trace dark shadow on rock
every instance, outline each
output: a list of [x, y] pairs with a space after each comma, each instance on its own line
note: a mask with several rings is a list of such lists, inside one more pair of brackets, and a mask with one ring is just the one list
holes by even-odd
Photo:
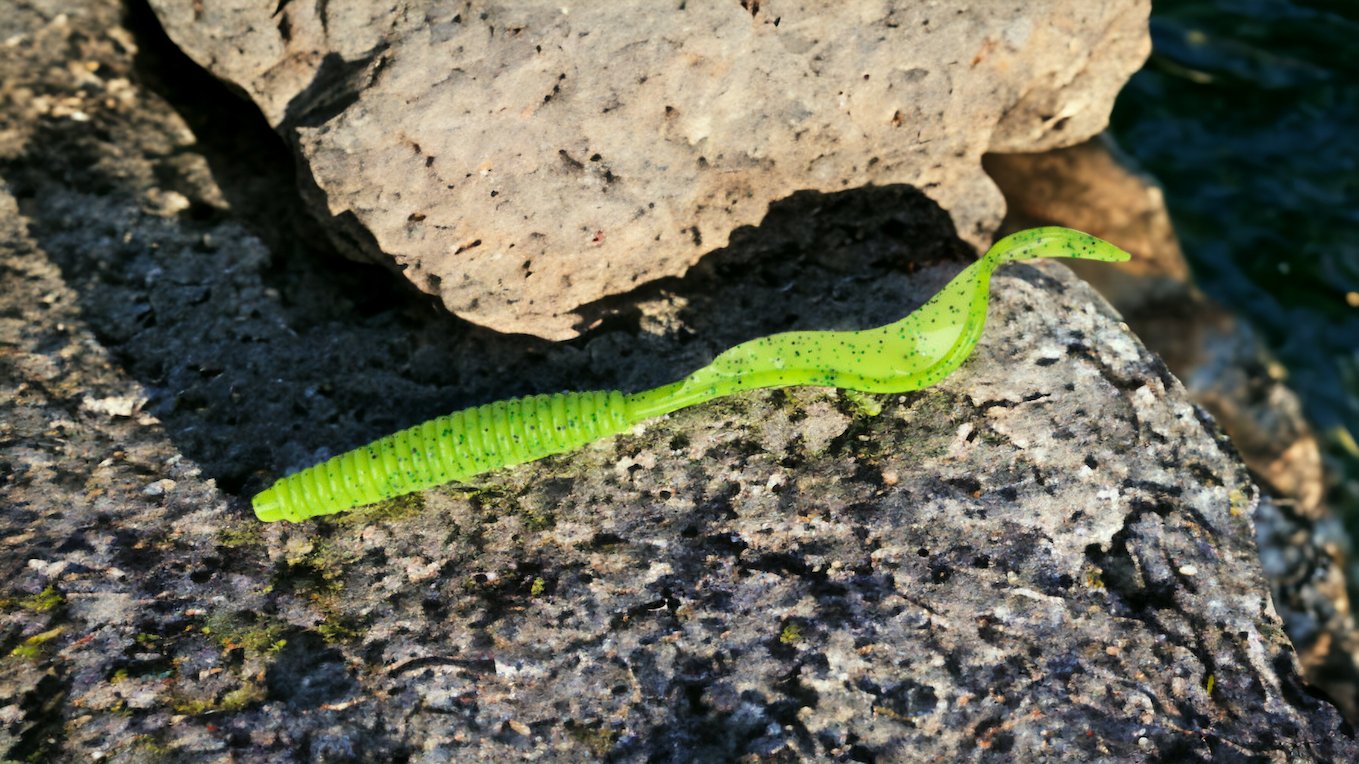
[[358, 684], [351, 675], [340, 652], [327, 644], [320, 635], [308, 630], [291, 633], [266, 673], [265, 682], [270, 698], [287, 702], [297, 708], [312, 708], [328, 703], [342, 701], [358, 690]]
[[[55, 121], [42, 125], [24, 156], [0, 169], [10, 181], [35, 238], [61, 268], [99, 339], [148, 392], [144, 409], [160, 419], [179, 449], [229, 492], [251, 493], [282, 474], [449, 410], [510, 396], [570, 389], [641, 388], [676, 379], [736, 342], [780, 330], [863, 328], [896, 320], [917, 306], [903, 299], [912, 272], [924, 263], [969, 260], [972, 251], [956, 238], [949, 216], [917, 189], [905, 186], [864, 188], [830, 194], [801, 192], [772, 205], [762, 224], [734, 231], [729, 246], [712, 253], [683, 278], [666, 279], [583, 308], [588, 333], [566, 344], [498, 334], [459, 320], [382, 268], [356, 264], [336, 255], [301, 206], [289, 151], [256, 110], [173, 50], [141, 1], [131, 13], [142, 51], [136, 75], [167, 102], [129, 114], [113, 110], [92, 115], [91, 122]], [[163, 150], [170, 107], [190, 124], [195, 145], [168, 153]], [[170, 190], [188, 199], [188, 208], [169, 214], [148, 201]], [[184, 154], [202, 154], [212, 182], [196, 181]]]
[[[212, 222], [159, 217], [134, 209], [139, 192], [99, 173], [92, 161], [70, 186], [37, 177], [51, 158], [45, 149], [17, 173], [34, 234], [79, 294], [85, 316], [105, 345], [148, 390], [147, 410], [161, 419], [181, 450], [229, 491], [251, 490], [285, 469], [296, 468], [404, 426], [461, 407], [511, 395], [601, 387], [642, 388], [680, 376], [738, 341], [781, 330], [867, 327], [895, 320], [916, 306], [900, 299], [911, 269], [922, 262], [968, 257], [940, 209], [914, 189], [869, 189], [832, 195], [800, 194], [775, 206], [762, 226], [737, 232], [731, 246], [712, 254], [686, 277], [666, 280], [588, 307], [600, 325], [574, 342], [556, 344], [529, 337], [500, 335], [460, 321], [412, 290], [394, 288], [385, 272], [303, 250], [274, 255], [232, 221]], [[39, 146], [61, 145], [59, 136], [47, 135]]]
[[[242, 94], [197, 65], [170, 40], [145, 0], [128, 0], [127, 24], [137, 43], [134, 66], [140, 85], [160, 96], [192, 130], [196, 144], [189, 149], [205, 158], [228, 209], [212, 206], [194, 211], [193, 217], [206, 223], [231, 217], [250, 229], [275, 251], [284, 252], [296, 247], [318, 231], [291, 190], [294, 183], [294, 159], [285, 141], [271, 129], [257, 107]], [[158, 178], [166, 187], [180, 191], [192, 199], [197, 189], [172, 172], [158, 173]]]

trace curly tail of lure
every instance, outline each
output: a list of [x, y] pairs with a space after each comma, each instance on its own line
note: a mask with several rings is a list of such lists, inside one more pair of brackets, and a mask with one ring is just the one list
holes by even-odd
[[807, 331], [782, 333], [747, 341], [721, 354], [709, 365], [672, 384], [632, 394], [610, 391], [558, 393], [496, 402], [455, 412], [385, 437], [279, 480], [251, 500], [261, 521], [294, 521], [329, 514], [578, 448], [590, 442], [623, 432], [635, 423], [739, 391], [800, 385], [821, 385], [874, 393], [906, 392], [934, 385], [960, 366], [976, 345], [986, 320], [991, 272], [1004, 262], [1043, 257], [1063, 257], [1118, 262], [1130, 256], [1105, 241], [1071, 229], [1045, 226], [1004, 237], [915, 312], [892, 324], [863, 331]]

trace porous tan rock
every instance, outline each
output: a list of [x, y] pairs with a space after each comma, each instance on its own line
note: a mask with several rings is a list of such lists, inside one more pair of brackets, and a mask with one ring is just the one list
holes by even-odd
[[1003, 200], [979, 166], [985, 151], [1034, 151], [1077, 142], [1103, 129], [1115, 94], [1148, 53], [1147, 1], [938, 4], [875, 2], [583, 3], [295, 2], [151, 0], [168, 32], [194, 59], [253, 98], [273, 125], [292, 140], [310, 177], [304, 184], [315, 207], [351, 251], [392, 264], [462, 317], [497, 330], [565, 339], [582, 329], [576, 308], [651, 280], [682, 273], [739, 227], [759, 223], [769, 203], [802, 189], [831, 191], [868, 184], [908, 183], [923, 189], [950, 212], [963, 239], [983, 245], [1002, 218]]

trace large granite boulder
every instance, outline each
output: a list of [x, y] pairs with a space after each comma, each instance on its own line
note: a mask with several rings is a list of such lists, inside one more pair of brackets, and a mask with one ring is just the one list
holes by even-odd
[[854, 402], [818, 388], [748, 394], [679, 413], [588, 449], [360, 512], [296, 526], [257, 524], [244, 497], [280, 471], [454, 406], [523, 391], [660, 383], [740, 339], [784, 328], [862, 327], [904, 315], [971, 256], [939, 206], [906, 186], [792, 197], [691, 272], [601, 307], [599, 328], [571, 344], [498, 336], [414, 304], [369, 267], [342, 268], [310, 249], [268, 143], [236, 144], [256, 132], [209, 83], [196, 82], [139, 16], [129, 31], [113, 1], [16, 10], [0, 53], [0, 180], [0, 758], [42, 760], [549, 761], [1127, 759], [1338, 761], [1359, 757], [1353, 731], [1301, 679], [1254, 550], [1252, 516], [1258, 494], [1231, 448], [1105, 304], [1061, 265], [1008, 266], [998, 275], [989, 328], [972, 361], [936, 389]]
[[503, 332], [524, 332], [558, 340], [576, 335], [585, 325], [579, 307], [658, 278], [681, 274], [705, 254], [725, 245], [733, 229], [760, 222], [769, 203], [799, 190], [835, 191], [870, 184], [908, 183], [921, 188], [951, 213], [964, 240], [980, 246], [992, 235], [1003, 213], [1002, 199], [979, 165], [985, 151], [1035, 151], [1081, 140], [1102, 130], [1116, 93], [1149, 53], [1146, 0], [928, 5], [870, 0], [830, 3], [786, 2], [463, 3], [234, 0], [150, 0], [171, 37], [194, 59], [247, 95], [294, 145], [312, 205], [351, 252], [393, 265], [459, 316]]

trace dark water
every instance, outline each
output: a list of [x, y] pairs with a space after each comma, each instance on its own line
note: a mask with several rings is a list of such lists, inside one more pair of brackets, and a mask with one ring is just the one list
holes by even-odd
[[1353, 532], [1359, 529], [1359, 395], [1359, 0], [1157, 0], [1152, 13], [1153, 57], [1119, 97], [1112, 128], [1122, 146], [1163, 182], [1171, 213], [1198, 281], [1206, 291], [1256, 325], [1287, 372], [1325, 446], [1336, 482], [1330, 498]]

